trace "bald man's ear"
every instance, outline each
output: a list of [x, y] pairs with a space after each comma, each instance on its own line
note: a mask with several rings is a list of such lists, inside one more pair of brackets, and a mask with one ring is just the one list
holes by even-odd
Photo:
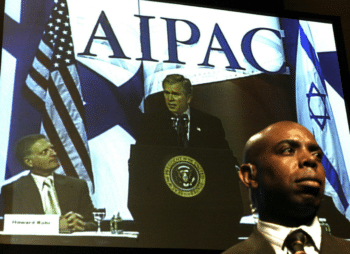
[[247, 164], [242, 164], [240, 168], [239, 175], [240, 178], [242, 182], [246, 187], [255, 189], [258, 187], [257, 176], [257, 169], [255, 165], [249, 163]]

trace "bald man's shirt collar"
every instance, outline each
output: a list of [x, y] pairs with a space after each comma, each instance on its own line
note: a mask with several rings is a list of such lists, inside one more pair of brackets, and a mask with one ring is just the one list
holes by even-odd
[[294, 231], [298, 229], [302, 229], [303, 230], [310, 235], [315, 244], [316, 248], [312, 245], [311, 246], [307, 244], [305, 247], [305, 252], [308, 254], [314, 254], [319, 253], [321, 244], [321, 227], [317, 217], [315, 217], [313, 223], [309, 226], [303, 225], [299, 227], [287, 227], [280, 225], [262, 221], [260, 220], [258, 221], [257, 228], [264, 236], [272, 246], [276, 253], [277, 254], [287, 254], [291, 253], [286, 248], [282, 249], [283, 244], [287, 235]]

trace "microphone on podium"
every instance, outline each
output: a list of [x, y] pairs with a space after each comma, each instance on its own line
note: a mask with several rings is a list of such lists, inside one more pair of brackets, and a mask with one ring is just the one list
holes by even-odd
[[178, 145], [183, 147], [187, 147], [188, 142], [187, 135], [188, 131], [188, 127], [189, 119], [187, 114], [184, 114], [179, 117], [180, 116], [175, 116], [171, 117], [172, 123], [172, 127], [176, 130], [177, 134], [177, 139]]

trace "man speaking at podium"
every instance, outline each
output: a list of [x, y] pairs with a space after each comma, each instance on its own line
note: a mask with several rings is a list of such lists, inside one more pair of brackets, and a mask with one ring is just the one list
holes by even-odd
[[25, 136], [16, 143], [16, 155], [18, 159], [24, 166], [30, 170], [30, 174], [21, 178], [14, 182], [2, 187], [1, 195], [4, 208], [4, 214], [60, 214], [60, 231], [74, 231], [95, 230], [96, 226], [94, 222], [92, 213], [94, 209], [86, 182], [82, 180], [56, 174], [54, 172], [60, 165], [57, 155], [52, 144], [48, 141], [44, 135], [35, 134], [33, 135]]
[[137, 137], [137, 144], [146, 145], [172, 146], [219, 149], [229, 149], [229, 145], [225, 138], [225, 133], [221, 122], [218, 118], [190, 107], [189, 105], [193, 97], [192, 86], [190, 80], [179, 74], [173, 74], [167, 76], [163, 81], [163, 86], [165, 102], [168, 110], [149, 114], [145, 114], [143, 124], [141, 124]]

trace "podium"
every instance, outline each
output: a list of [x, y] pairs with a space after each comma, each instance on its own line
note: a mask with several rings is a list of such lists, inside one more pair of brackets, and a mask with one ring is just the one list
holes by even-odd
[[235, 167], [238, 163], [231, 150], [186, 148], [153, 146], [132, 145], [129, 163], [129, 191], [128, 206], [134, 218], [137, 229], [140, 233], [139, 239], [141, 247], [162, 248], [209, 249], [223, 250], [238, 242], [238, 225], [243, 212], [242, 200], [238, 182], [238, 175]]

